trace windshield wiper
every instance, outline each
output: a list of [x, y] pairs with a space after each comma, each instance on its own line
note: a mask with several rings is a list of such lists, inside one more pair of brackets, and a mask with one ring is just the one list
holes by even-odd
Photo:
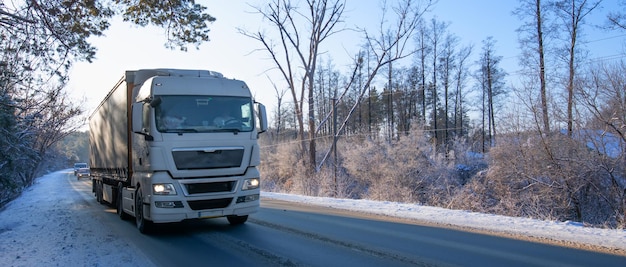
[[198, 131], [198, 130], [191, 128], [184, 128], [182, 129], [168, 129], [164, 131], [167, 133], [176, 133], [180, 134], [185, 133], [197, 133]]

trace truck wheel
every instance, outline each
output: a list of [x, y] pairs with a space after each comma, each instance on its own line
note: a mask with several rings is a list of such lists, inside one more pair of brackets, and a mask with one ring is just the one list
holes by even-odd
[[136, 191], [135, 198], [135, 213], [136, 225], [138, 229], [141, 233], [145, 234], [149, 233], [151, 229], [152, 223], [151, 221], [145, 219], [143, 215], [143, 201], [142, 197], [141, 188], [138, 187]]
[[103, 196], [104, 192], [104, 185], [102, 181], [99, 184], [99, 197], [100, 201], [98, 201], [102, 204], [106, 204], [107, 202], [105, 201]]
[[232, 215], [234, 216], [227, 216], [227, 219], [231, 225], [239, 225], [243, 224], [247, 221], [248, 217], [248, 215], [242, 216], [236, 216]]
[[130, 216], [125, 212], [123, 210], [123, 196], [122, 194], [124, 189], [122, 183], [119, 183], [117, 189], [118, 187], [117, 192], [116, 211], [121, 220], [128, 220]]
[[99, 204], [98, 189], [98, 181], [95, 181], [93, 185], [94, 195], [96, 199], [96, 200]]
[[96, 193], [96, 198], [97, 202], [101, 204], [104, 203], [103, 196], [103, 189], [102, 182], [98, 181], [96, 184], [95, 195]]

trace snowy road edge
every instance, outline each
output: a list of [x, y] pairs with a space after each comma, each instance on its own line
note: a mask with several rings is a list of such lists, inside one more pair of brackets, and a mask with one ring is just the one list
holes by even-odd
[[564, 242], [595, 246], [605, 248], [610, 251], [620, 250], [622, 254], [626, 253], [626, 229], [605, 229], [585, 227], [581, 223], [548, 221], [489, 214], [458, 210], [452, 210], [441, 208], [394, 202], [365, 200], [339, 199], [324, 197], [313, 197], [271, 192], [261, 192], [262, 197], [292, 202], [381, 215], [427, 222], [435, 224], [446, 225], [518, 235]]

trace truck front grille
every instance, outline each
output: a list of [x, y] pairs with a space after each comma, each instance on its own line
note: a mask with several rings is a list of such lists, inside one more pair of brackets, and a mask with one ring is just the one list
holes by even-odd
[[189, 207], [193, 210], [198, 210], [213, 209], [224, 208], [229, 206], [233, 199], [234, 198], [225, 198], [221, 199], [200, 200], [196, 201], [188, 201]]
[[207, 169], [224, 168], [240, 167], [242, 163], [244, 152], [243, 147], [225, 147], [223, 148], [209, 148], [201, 150], [199, 149], [174, 149], [172, 152], [173, 158], [177, 169], [182, 170]]
[[184, 184], [186, 189], [189, 194], [199, 194], [208, 193], [227, 192], [231, 192], [233, 189], [236, 183], [235, 181], [228, 181], [226, 182], [218, 182], [204, 183]]

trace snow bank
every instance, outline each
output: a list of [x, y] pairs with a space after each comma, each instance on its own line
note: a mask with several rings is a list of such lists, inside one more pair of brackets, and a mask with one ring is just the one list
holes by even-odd
[[46, 175], [37, 179], [35, 185], [29, 188], [18, 198], [7, 205], [0, 213], [0, 266], [155, 266], [141, 252], [117, 235], [97, 230], [105, 227], [101, 222], [94, 218], [90, 212], [75, 212], [81, 209], [86, 209], [89, 204], [84, 197], [90, 194], [82, 194], [69, 187], [68, 182], [61, 179], [75, 179], [71, 170], [66, 170]]

